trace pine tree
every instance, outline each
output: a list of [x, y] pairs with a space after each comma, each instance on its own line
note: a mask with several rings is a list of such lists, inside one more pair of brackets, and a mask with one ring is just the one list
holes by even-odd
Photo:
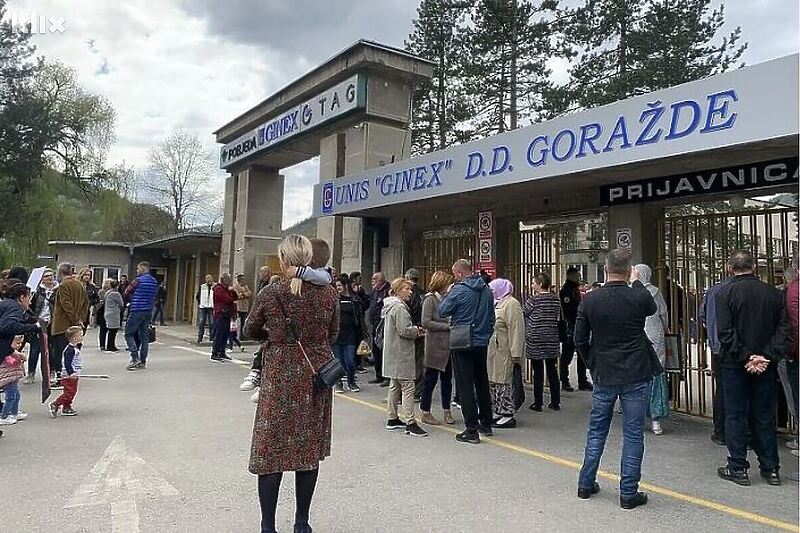
[[553, 23], [558, 11], [558, 2], [554, 0], [544, 0], [537, 2], [526, 0], [479, 0], [472, 15], [472, 24], [466, 35], [468, 45], [469, 61], [465, 69], [467, 87], [475, 106], [475, 135], [480, 137], [499, 132], [516, 129], [522, 121], [533, 121], [538, 119], [544, 105], [542, 93], [548, 90], [550, 71], [546, 64], [547, 60], [560, 53], [556, 38], [557, 29]]
[[416, 154], [437, 150], [465, 140], [465, 134], [456, 128], [471, 116], [462, 80], [459, 75], [462, 69], [463, 48], [461, 38], [468, 3], [454, 0], [422, 0], [417, 11], [417, 17], [413, 22], [414, 28], [406, 43], [406, 50], [435, 63], [433, 78], [415, 88], [412, 133], [412, 151]]
[[585, 0], [584, 4], [571, 11], [565, 31], [567, 37], [573, 44], [579, 56], [571, 71], [570, 83], [553, 91], [548, 95], [556, 113], [597, 106], [729, 70], [741, 57], [747, 45], [741, 43], [741, 29], [737, 28], [719, 42], [715, 42], [718, 31], [724, 22], [724, 6], [710, 11], [711, 0]]
[[638, 0], [586, 0], [584, 4], [573, 11], [571, 20], [566, 29], [567, 37], [580, 52], [579, 60], [571, 70], [571, 81], [563, 90], [566, 94], [562, 95], [561, 101], [565, 111], [571, 108], [586, 108], [598, 106], [637, 94], [639, 80], [635, 53], [631, 50], [632, 40], [636, 42], [639, 24], [644, 12], [645, 2]]
[[651, 91], [676, 85], [726, 71], [734, 66], [747, 48], [747, 43], [741, 44], [741, 28], [737, 27], [717, 44], [713, 42], [724, 21], [724, 4], [710, 12], [710, 0], [653, 0], [649, 10], [642, 21], [636, 51], [639, 68], [644, 75], [640, 76], [642, 90]]

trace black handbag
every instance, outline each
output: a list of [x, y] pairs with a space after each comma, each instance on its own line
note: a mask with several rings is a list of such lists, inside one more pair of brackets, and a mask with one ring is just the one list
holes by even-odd
[[278, 303], [289, 333], [299, 347], [309, 366], [313, 375], [313, 383], [315, 388], [318, 392], [322, 392], [333, 387], [345, 376], [346, 372], [343, 366], [338, 359], [333, 356], [318, 368], [315, 368], [307, 354], [307, 353], [298, 336], [293, 321], [290, 319], [281, 299], [277, 297]]
[[148, 343], [152, 343], [156, 342], [157, 338], [157, 334], [155, 326], [151, 324], [151, 325], [148, 326]]

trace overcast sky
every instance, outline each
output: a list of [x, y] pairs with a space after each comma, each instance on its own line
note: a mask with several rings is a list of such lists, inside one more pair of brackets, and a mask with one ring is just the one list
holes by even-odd
[[[7, 5], [25, 21], [31, 11], [50, 18], [65, 17], [64, 33], [36, 35], [33, 40], [41, 54], [75, 67], [86, 89], [105, 95], [117, 111], [117, 142], [110, 155], [112, 163], [123, 161], [140, 169], [146, 165], [147, 150], [175, 128], [183, 127], [196, 132], [207, 141], [217, 160], [218, 150], [211, 132], [358, 39], [369, 39], [400, 47], [411, 28], [418, 0], [12, 0]], [[740, 25], [749, 46], [744, 59], [749, 65], [798, 51], [798, 0], [727, 0], [725, 31]], [[311, 214], [311, 188], [318, 180], [316, 159], [285, 170], [284, 228]], [[223, 174], [215, 177], [215, 187], [222, 188]]]

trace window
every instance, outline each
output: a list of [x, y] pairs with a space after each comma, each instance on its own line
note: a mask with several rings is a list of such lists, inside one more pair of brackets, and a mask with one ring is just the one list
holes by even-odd
[[596, 277], [595, 281], [600, 283], [604, 283], [605, 282], [605, 278], [604, 265], [600, 264], [596, 264]]
[[117, 266], [94, 266], [89, 266], [92, 270], [92, 282], [98, 287], [102, 286], [104, 280], [110, 278], [119, 280], [119, 278], [121, 267]]

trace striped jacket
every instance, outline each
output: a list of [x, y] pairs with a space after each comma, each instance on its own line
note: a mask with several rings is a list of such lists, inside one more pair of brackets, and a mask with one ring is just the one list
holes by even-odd
[[527, 299], [523, 312], [525, 319], [525, 345], [526, 357], [536, 360], [557, 358], [560, 353], [560, 346], [558, 328], [558, 323], [561, 311], [561, 304], [558, 296], [549, 292], [535, 295]]

